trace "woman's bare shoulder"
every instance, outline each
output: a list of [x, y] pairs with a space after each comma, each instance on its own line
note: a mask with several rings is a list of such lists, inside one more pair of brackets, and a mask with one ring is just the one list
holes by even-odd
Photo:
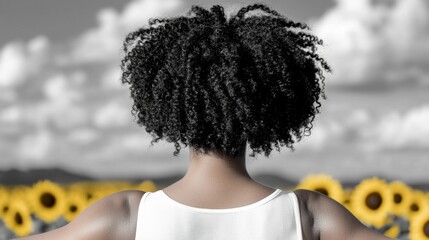
[[74, 240], [87, 240], [85, 239], [98, 240], [121, 239], [126, 240], [128, 239], [133, 240], [135, 236], [139, 203], [142, 197], [145, 192], [134, 190], [126, 190], [109, 195], [97, 201], [85, 209], [80, 215], [67, 225], [49, 232], [24, 238], [21, 240], [49, 240], [53, 239]]
[[125, 190], [112, 194], [111, 196], [112, 200], [120, 202], [123, 204], [125, 203], [125, 205], [130, 207], [131, 209], [129, 210], [138, 210], [138, 207], [140, 203], [140, 201], [143, 196], [145, 192], [144, 191], [136, 190]]
[[298, 190], [294, 191], [298, 198], [300, 204], [305, 205], [300, 207], [301, 211], [304, 211], [304, 216], [307, 215], [311, 216], [312, 228], [316, 233], [320, 240], [328, 239], [332, 240], [341, 239], [348, 239], [352, 240], [356, 239], [381, 240], [385, 240], [390, 239], [383, 235], [368, 228], [364, 225], [351, 213], [343, 206], [339, 203], [323, 194], [314, 191], [304, 190]]
[[318, 196], [311, 191], [307, 190], [299, 189], [294, 191], [294, 192], [297, 197], [299, 205], [300, 213], [301, 223], [303, 238], [306, 239], [320, 239], [320, 233], [317, 228], [315, 224], [314, 216], [311, 210], [309, 209], [313, 206], [312, 205], [311, 203], [315, 201]]
[[124, 207], [131, 206], [138, 207], [140, 200], [144, 194], [145, 192], [137, 190], [123, 190], [125, 191], [120, 191], [109, 195], [105, 197], [94, 203], [95, 204], [99, 204], [103, 203], [103, 206], [107, 204], [113, 206], [111, 207], [117, 206]]

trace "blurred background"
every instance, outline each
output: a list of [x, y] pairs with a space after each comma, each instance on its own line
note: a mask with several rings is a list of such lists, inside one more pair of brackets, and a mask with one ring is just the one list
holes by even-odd
[[[168, 184], [183, 175], [188, 167], [189, 149], [185, 147], [177, 157], [173, 157], [174, 145], [163, 141], [150, 147], [151, 136], [133, 121], [128, 86], [121, 85], [119, 64], [122, 56], [122, 41], [127, 33], [146, 24], [149, 18], [185, 15], [194, 3], [207, 9], [216, 4], [222, 5], [229, 14], [235, 13], [239, 8], [256, 2], [251, 1], [137, 0], [124, 1], [112, 0], [40, 0], [36, 1], [16, 0], [0, 0], [0, 185], [32, 184], [45, 178], [62, 184], [83, 180], [136, 180], [152, 179], [158, 184]], [[347, 185], [355, 184], [364, 178], [377, 177], [391, 181], [398, 180], [422, 190], [429, 189], [429, 3], [425, 0], [268, 0], [262, 2], [292, 20], [306, 22], [317, 36], [324, 40], [324, 47], [319, 50], [321, 54], [333, 68], [332, 74], [326, 74], [326, 100], [322, 101], [322, 112], [316, 118], [312, 134], [296, 144], [294, 153], [285, 147], [279, 152], [273, 151], [268, 159], [262, 155], [247, 160], [250, 173], [265, 183], [276, 186], [293, 185], [312, 173], [324, 173]]]
[[[143, 0], [121, 1], [112, 0], [72, 1], [61, 0], [15, 1], [0, 0], [0, 182], [19, 182], [21, 177], [29, 177], [29, 171], [36, 169], [53, 169], [98, 179], [113, 178], [152, 178], [183, 174], [188, 166], [189, 148], [183, 149], [177, 157], [173, 157], [174, 145], [163, 141], [150, 147], [151, 136], [133, 121], [128, 86], [121, 85], [119, 64], [122, 56], [121, 44], [125, 34], [147, 23], [148, 18], [184, 15], [194, 3], [209, 9], [214, 4], [223, 5], [228, 13], [235, 13], [241, 7], [255, 2], [247, 1], [227, 1]], [[263, 2], [291, 19], [308, 23], [315, 34], [324, 40], [325, 46], [320, 51], [333, 68], [333, 74], [326, 74], [326, 100], [322, 102], [322, 113], [317, 116], [311, 136], [296, 144], [295, 153], [284, 147], [280, 153], [273, 150], [271, 157], [248, 158], [249, 171], [254, 174], [274, 174], [297, 181], [309, 173], [325, 172], [342, 181], [355, 181], [365, 177], [374, 176], [402, 180], [411, 184], [429, 183], [429, 57], [429, 8], [426, 0], [361, 0], [357, 1], [343, 0], [283, 0]], [[16, 171], [25, 171], [23, 176]]]

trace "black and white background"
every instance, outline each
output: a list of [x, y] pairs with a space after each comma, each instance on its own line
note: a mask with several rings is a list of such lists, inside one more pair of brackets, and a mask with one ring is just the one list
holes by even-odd
[[[151, 137], [134, 122], [130, 112], [132, 103], [127, 86], [122, 86], [119, 79], [122, 41], [126, 33], [147, 23], [148, 18], [183, 15], [195, 4], [208, 8], [218, 3], [230, 12], [236, 12], [238, 8], [254, 3], [253, 1], [135, 0], [126, 1], [112, 0], [0, 0], [0, 173], [6, 174], [13, 170], [28, 171], [35, 169], [61, 169], [72, 173], [101, 179], [112, 178], [153, 178], [182, 174], [186, 171], [189, 155], [188, 148], [183, 149], [178, 157], [173, 157], [174, 145], [163, 141], [149, 148]], [[322, 102], [322, 113], [317, 116], [312, 134], [295, 145], [295, 153], [285, 148], [279, 153], [273, 150], [271, 157], [248, 158], [248, 170], [254, 174], [273, 174], [283, 176], [296, 181], [310, 173], [327, 173], [340, 180], [349, 182], [372, 176], [401, 180], [410, 184], [427, 183], [429, 178], [429, 3], [425, 0], [274, 0], [261, 1], [291, 19], [308, 23], [315, 34], [324, 40], [325, 46], [320, 52], [333, 67], [333, 74], [326, 74], [326, 92], [328, 99]]]

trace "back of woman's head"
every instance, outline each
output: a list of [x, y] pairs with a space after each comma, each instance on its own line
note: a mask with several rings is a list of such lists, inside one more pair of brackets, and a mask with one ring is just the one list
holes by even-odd
[[[263, 4], [253, 4], [239, 10], [236, 15], [227, 20], [222, 6], [216, 5], [209, 10], [194, 5], [186, 17], [150, 19], [148, 27], [143, 27], [129, 34], [125, 39], [124, 46], [125, 55], [121, 63], [122, 73], [122, 82], [130, 84], [131, 96], [134, 101], [132, 111], [138, 124], [145, 127], [146, 131], [153, 136], [152, 144], [162, 139], [175, 144], [175, 155], [179, 154], [181, 147], [180, 143], [191, 146], [199, 152], [215, 151], [227, 155], [238, 155], [242, 150], [243, 143], [247, 142], [252, 150], [251, 156], [263, 152], [268, 157], [274, 145], [280, 152], [279, 144], [293, 149], [294, 143], [310, 133], [315, 116], [320, 110], [320, 96], [324, 97], [323, 91], [324, 81], [323, 70], [330, 71], [329, 66], [316, 52], [317, 46], [322, 44], [321, 40], [307, 32], [308, 28], [305, 24], [293, 22]], [[264, 15], [245, 17], [245, 14], [254, 10], [264, 11]]]

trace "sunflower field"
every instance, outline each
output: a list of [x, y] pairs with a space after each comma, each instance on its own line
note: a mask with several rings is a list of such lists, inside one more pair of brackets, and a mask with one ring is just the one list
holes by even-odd
[[[316, 191], [326, 195], [340, 203], [356, 216], [365, 225], [392, 238], [416, 240], [429, 240], [429, 193], [411, 187], [400, 181], [387, 182], [385, 179], [373, 178], [364, 179], [352, 188], [344, 188], [340, 182], [328, 175], [322, 174], [313, 174], [307, 176], [292, 188], [288, 187], [283, 190], [306, 189]], [[101, 198], [118, 191], [127, 190], [139, 190], [153, 192], [159, 188], [150, 179], [139, 183], [133, 183], [125, 181], [105, 182], [81, 182], [65, 185], [61, 185], [47, 180], [36, 182], [31, 186], [17, 186], [9, 187], [0, 185], [0, 240], [46, 232], [62, 226], [71, 221], [88, 206]]]
[[429, 240], [429, 193], [414, 189], [402, 182], [398, 181], [387, 182], [383, 179], [377, 178], [369, 178], [363, 180], [351, 189], [344, 189], [340, 182], [328, 175], [320, 174], [313, 174], [303, 179], [294, 189], [306, 189], [316, 191], [324, 194], [335, 200], [343, 205], [363, 223], [367, 226], [392, 238], [400, 239], [421, 240]]
[[151, 181], [147, 180], [140, 183], [131, 183], [126, 181], [104, 182], [82, 182], [66, 185], [61, 185], [47, 180], [37, 182], [31, 186], [18, 186], [8, 187], [0, 185], [0, 240], [6, 240], [15, 237], [21, 237], [44, 232], [60, 227], [71, 221], [88, 206], [94, 202], [112, 193], [124, 190], [140, 190], [148, 192], [152, 192], [157, 190], [157, 186]]

